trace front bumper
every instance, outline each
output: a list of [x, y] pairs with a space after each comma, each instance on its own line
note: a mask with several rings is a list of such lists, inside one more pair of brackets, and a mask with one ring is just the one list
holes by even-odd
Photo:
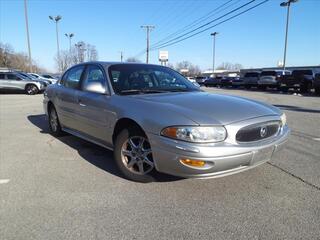
[[[153, 157], [155, 163], [156, 169], [160, 172], [166, 173], [172, 175], [189, 178], [210, 178], [226, 176], [247, 170], [253, 168], [270, 160], [275, 152], [280, 150], [289, 137], [290, 130], [286, 125], [277, 136], [269, 140], [262, 143], [238, 144], [225, 143], [207, 144], [196, 144], [178, 141], [157, 135], [148, 136], [152, 147]], [[193, 167], [185, 165], [179, 161], [182, 159], [186, 159], [201, 160], [206, 162], [205, 166], [201, 167]]]

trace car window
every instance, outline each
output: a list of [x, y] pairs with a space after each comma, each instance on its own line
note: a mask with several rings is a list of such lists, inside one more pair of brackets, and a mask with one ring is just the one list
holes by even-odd
[[65, 74], [66, 76], [62, 83], [65, 87], [70, 88], [76, 89], [79, 88], [80, 81], [81, 77], [84, 67], [85, 66], [79, 66], [71, 69]]
[[10, 80], [21, 80], [21, 78], [16, 75], [12, 74], [7, 74], [7, 78]]
[[3, 80], [5, 79], [5, 74], [0, 74], [0, 79]]
[[261, 75], [259, 76], [276, 76], [277, 75], [276, 71], [265, 71], [261, 72]]
[[105, 79], [102, 69], [97, 66], [93, 65], [89, 65], [87, 68], [87, 73], [85, 79], [84, 78], [82, 89], [87, 89], [88, 84], [93, 83], [101, 83], [104, 87], [105, 83]]
[[259, 77], [259, 73], [255, 72], [249, 72], [245, 74], [244, 77]]
[[191, 82], [186, 79], [181, 75], [171, 69], [166, 67], [156, 66], [152, 66], [140, 64], [120, 64], [118, 65], [113, 65], [109, 67], [109, 74], [113, 89], [118, 94], [126, 94], [126, 93], [140, 90], [141, 91], [150, 93], [156, 91], [199, 91]]
[[292, 75], [313, 75], [313, 74], [312, 70], [294, 70], [293, 72], [292, 70]]

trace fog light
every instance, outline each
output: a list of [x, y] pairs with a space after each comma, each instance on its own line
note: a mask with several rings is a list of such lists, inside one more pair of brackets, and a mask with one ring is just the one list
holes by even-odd
[[205, 161], [199, 160], [185, 159], [181, 159], [180, 162], [186, 165], [196, 167], [203, 167], [205, 165]]

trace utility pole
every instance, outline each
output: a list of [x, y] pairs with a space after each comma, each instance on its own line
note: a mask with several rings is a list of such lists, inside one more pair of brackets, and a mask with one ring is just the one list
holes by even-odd
[[219, 32], [214, 32], [210, 34], [212, 35], [210, 36], [213, 36], [213, 59], [212, 66], [213, 72], [214, 74], [215, 64], [215, 48], [216, 36], [218, 33]]
[[69, 51], [71, 54], [71, 40], [73, 36], [74, 38], [74, 34], [72, 33], [68, 33], [70, 34], [65, 33], [65, 35], [69, 40]]
[[59, 71], [61, 71], [60, 60], [60, 55], [59, 42], [58, 27], [58, 21], [61, 20], [62, 17], [59, 15], [58, 15], [54, 17], [53, 16], [49, 16], [49, 20], [50, 19], [56, 23], [56, 35], [57, 47], [57, 51], [58, 63]]
[[150, 31], [155, 28], [155, 26], [149, 25], [144, 25], [140, 27], [146, 29], [147, 37], [146, 41], [147, 40], [146, 56], [146, 62], [148, 65], [149, 61], [149, 39]]
[[123, 51], [120, 51], [120, 59], [122, 63], [123, 61]]
[[284, 53], [283, 64], [283, 71], [285, 71], [286, 65], [286, 57], [287, 45], [288, 29], [289, 21], [290, 9], [291, 3], [294, 3], [298, 1], [299, 0], [288, 0], [287, 2], [283, 2], [279, 5], [282, 7], [287, 7], [287, 15], [286, 24], [285, 41]]
[[24, 4], [25, 18], [26, 27], [27, 39], [28, 50], [29, 64], [29, 71], [32, 72], [32, 64], [31, 49], [30, 44], [29, 29], [28, 22], [27, 5], [27, 0], [24, 0]]

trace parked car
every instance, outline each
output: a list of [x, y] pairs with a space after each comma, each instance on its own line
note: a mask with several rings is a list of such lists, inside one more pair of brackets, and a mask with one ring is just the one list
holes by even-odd
[[144, 182], [152, 181], [153, 172], [157, 171], [182, 177], [206, 178], [230, 175], [255, 167], [269, 160], [275, 151], [279, 150], [287, 139], [290, 131], [286, 123], [286, 116], [277, 108], [267, 104], [239, 97], [203, 92], [174, 70], [164, 66], [132, 63], [89, 62], [74, 66], [67, 70], [57, 84], [49, 85], [44, 94], [44, 109], [48, 117], [48, 124], [53, 135], [58, 136], [64, 131], [112, 150], [114, 154], [114, 159], [121, 173], [128, 179]]
[[311, 90], [313, 86], [314, 76], [314, 72], [310, 69], [305, 69], [303, 70], [293, 70], [291, 75], [284, 75], [282, 79], [281, 80], [281, 84], [280, 86], [282, 91], [287, 91], [289, 88], [300, 89], [300, 92], [305, 93]]
[[221, 84], [219, 84], [223, 87], [227, 87], [234, 86], [234, 82], [239, 80], [241, 78], [237, 77], [232, 77], [226, 76], [221, 79]]
[[244, 82], [243, 78], [237, 77], [235, 77], [232, 82], [232, 86], [235, 87], [237, 87], [244, 86]]
[[205, 81], [209, 78], [201, 76], [196, 76], [198, 77], [195, 77], [196, 82], [201, 86], [202, 85], [204, 85]]
[[199, 85], [193, 77], [187, 77], [187, 79], [197, 87], [200, 87], [200, 83]]
[[16, 72], [18, 73], [26, 78], [30, 80], [34, 80], [44, 82], [46, 86], [47, 85], [51, 84], [53, 83], [49, 80], [47, 80], [43, 78], [37, 78], [27, 73], [18, 71]]
[[54, 81], [58, 80], [57, 79], [57, 78], [49, 74], [41, 74], [40, 76], [44, 77], [42, 78], [52, 79]]
[[316, 73], [318, 74], [315, 74], [314, 84], [313, 84], [315, 91], [316, 94], [319, 95], [320, 95], [320, 73]]
[[245, 73], [245, 74], [243, 78], [243, 81], [245, 88], [250, 89], [252, 87], [257, 87], [258, 85], [258, 81], [260, 76], [260, 72], [249, 72]]
[[283, 75], [290, 75], [290, 71], [276, 70], [267, 70], [261, 72], [260, 77], [258, 81], [258, 87], [261, 89], [266, 89], [267, 87], [276, 88], [280, 89], [280, 83]]
[[55, 84], [57, 81], [57, 79], [53, 78], [54, 79], [50, 78], [46, 78], [41, 75], [40, 75], [36, 73], [27, 73], [30, 75], [34, 77], [38, 80], [40, 80], [50, 82], [50, 84]]
[[25, 91], [28, 95], [32, 95], [44, 90], [47, 85], [44, 82], [27, 78], [20, 74], [15, 72], [0, 72], [0, 89], [3, 90], [21, 90]]
[[221, 81], [222, 77], [211, 77], [207, 79], [204, 83], [205, 86], [208, 87], [217, 87], [221, 85]]

